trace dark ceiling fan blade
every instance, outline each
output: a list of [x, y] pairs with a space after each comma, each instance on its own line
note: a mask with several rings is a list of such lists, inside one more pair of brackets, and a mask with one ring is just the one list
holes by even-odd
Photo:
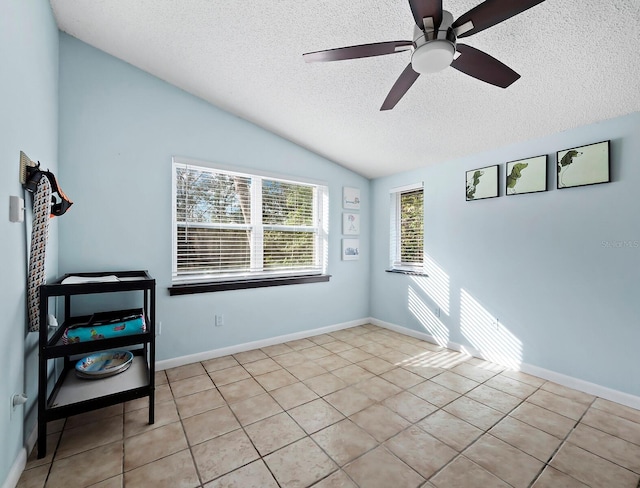
[[416, 23], [420, 29], [424, 30], [424, 24], [423, 19], [429, 17], [433, 17], [434, 27], [436, 30], [440, 26], [442, 19], [442, 0], [408, 0]]
[[409, 63], [394, 84], [382, 105], [380, 109], [382, 111], [392, 109], [406, 93], [420, 75], [412, 69], [411, 63]]
[[470, 76], [502, 88], [506, 88], [521, 77], [520, 75], [504, 64], [486, 53], [470, 46], [462, 44], [457, 44], [456, 49], [461, 55], [451, 63], [452, 67]]
[[332, 49], [308, 53], [303, 54], [303, 58], [307, 63], [314, 62], [323, 62], [361, 58], [391, 54], [411, 49], [413, 46], [413, 41], [389, 41], [384, 42], [352, 46]]
[[545, 0], [487, 0], [464, 14], [454, 22], [452, 26], [454, 29], [463, 25], [470, 21], [473, 23], [473, 29], [460, 33], [457, 37], [467, 37], [508, 19], [543, 2]]

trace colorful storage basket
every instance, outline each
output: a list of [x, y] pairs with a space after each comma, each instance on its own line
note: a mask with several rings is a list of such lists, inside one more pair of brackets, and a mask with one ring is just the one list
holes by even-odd
[[71, 326], [67, 328], [63, 334], [62, 339], [63, 344], [70, 344], [112, 338], [121, 336], [145, 333], [147, 331], [146, 322], [141, 310], [129, 310], [121, 312], [111, 312], [94, 314], [90, 319], [88, 323]]

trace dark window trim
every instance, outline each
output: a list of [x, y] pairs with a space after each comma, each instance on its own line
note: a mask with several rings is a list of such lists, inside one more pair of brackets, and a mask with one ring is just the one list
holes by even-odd
[[267, 287], [300, 284], [323, 282], [329, 282], [331, 275], [321, 274], [319, 275], [308, 275], [265, 278], [257, 278], [249, 279], [202, 283], [174, 285], [168, 288], [170, 296], [234, 290]]
[[394, 268], [390, 269], [386, 269], [385, 272], [392, 273], [410, 275], [419, 276], [423, 276], [428, 277], [428, 274], [424, 272], [407, 270], [401, 269]]

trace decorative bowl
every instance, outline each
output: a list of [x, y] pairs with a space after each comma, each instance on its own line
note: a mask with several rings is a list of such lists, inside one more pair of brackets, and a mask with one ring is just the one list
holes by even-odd
[[123, 372], [130, 367], [133, 360], [133, 354], [129, 351], [120, 350], [116, 351], [104, 351], [93, 354], [79, 360], [76, 364], [75, 368], [77, 376], [81, 378], [92, 379], [97, 379], [115, 375]]

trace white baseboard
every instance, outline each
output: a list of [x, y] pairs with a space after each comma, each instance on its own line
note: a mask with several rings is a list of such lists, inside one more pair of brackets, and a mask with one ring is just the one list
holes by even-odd
[[[526, 363], [522, 363], [519, 368], [520, 371], [571, 388], [608, 400], [640, 410], [640, 397], [616, 390], [550, 370]], [[379, 320], [374, 318], [370, 318], [369, 323], [435, 344], [439, 345], [433, 336], [395, 324]], [[456, 351], [469, 353], [471, 355], [482, 359], [486, 359], [481, 351], [475, 349], [469, 346], [463, 346], [457, 343], [449, 341], [446, 347]]]
[[7, 476], [1, 488], [15, 488], [17, 485], [24, 469], [26, 465], [27, 456], [26, 452], [26, 448], [22, 448], [19, 452], [11, 467]]
[[28, 455], [32, 450], [37, 440], [37, 421], [26, 441], [26, 445], [20, 450], [9, 471], [8, 475], [1, 488], [15, 488], [17, 485], [26, 465]]
[[300, 339], [366, 324], [370, 323], [371, 318], [364, 318], [355, 320], [314, 329], [297, 332], [265, 339], [240, 344], [216, 349], [194, 354], [164, 360], [156, 361], [156, 370], [162, 370], [233, 354]]
[[545, 369], [534, 365], [523, 363], [521, 366], [521, 371], [562, 385], [571, 388], [608, 400], [640, 410], [640, 397], [636, 396], [583, 380], [550, 370]]

